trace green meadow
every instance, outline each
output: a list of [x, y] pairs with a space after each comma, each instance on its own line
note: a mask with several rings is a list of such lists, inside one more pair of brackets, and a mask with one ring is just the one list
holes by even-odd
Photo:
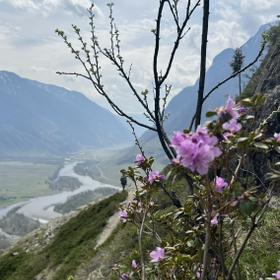
[[58, 164], [52, 163], [34, 163], [28, 162], [6, 161], [2, 161], [0, 164], [0, 208], [10, 205], [14, 203], [26, 200], [33, 197], [45, 195], [52, 194], [53, 192], [49, 187], [47, 182], [48, 178], [52, 176], [59, 166]]

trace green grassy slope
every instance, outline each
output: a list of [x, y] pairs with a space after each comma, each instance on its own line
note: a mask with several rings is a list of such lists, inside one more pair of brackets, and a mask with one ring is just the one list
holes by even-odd
[[118, 193], [96, 204], [81, 212], [66, 223], [62, 225], [53, 239], [45, 248], [40, 248], [40, 251], [29, 251], [24, 249], [19, 245], [15, 247], [8, 253], [0, 257], [0, 280], [30, 280], [42, 272], [48, 275], [52, 275], [52, 279], [57, 280], [67, 279], [68, 276], [75, 272], [79, 265], [84, 264], [91, 259], [94, 254], [94, 248], [99, 235], [103, 230], [109, 217], [113, 215], [118, 209], [120, 203], [126, 199], [128, 193]]

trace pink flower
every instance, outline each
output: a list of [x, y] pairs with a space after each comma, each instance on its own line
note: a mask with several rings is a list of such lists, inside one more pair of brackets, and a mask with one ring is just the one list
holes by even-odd
[[175, 146], [180, 146], [180, 143], [185, 140], [187, 136], [186, 135], [185, 133], [181, 132], [175, 132], [173, 137], [172, 140], [172, 146], [177, 147]]
[[135, 162], [138, 166], [142, 165], [145, 161], [145, 159], [143, 155], [141, 154], [137, 154], [136, 157]]
[[121, 222], [124, 223], [126, 222], [128, 218], [128, 214], [126, 210], [121, 210], [119, 213], [119, 217]]
[[228, 131], [233, 134], [234, 133], [236, 133], [240, 131], [242, 127], [241, 124], [238, 123], [236, 119], [232, 119], [228, 122], [224, 123], [222, 127], [223, 127], [224, 130]]
[[276, 141], [276, 142], [280, 143], [280, 133], [276, 133], [275, 132], [274, 137]]
[[215, 146], [218, 142], [218, 139], [215, 137], [209, 135], [208, 130], [206, 127], [203, 127], [199, 126], [196, 131], [192, 136], [192, 141], [194, 142], [198, 142], [202, 141], [203, 143], [211, 146]]
[[246, 114], [248, 110], [244, 107], [243, 108], [242, 106], [238, 108], [238, 109], [239, 114], [243, 114], [242, 115]]
[[176, 159], [172, 159], [172, 164], [175, 165], [180, 165], [180, 163], [181, 163], [179, 159], [175, 158]]
[[155, 182], [159, 182], [165, 180], [165, 176], [160, 174], [159, 171], [150, 171], [148, 175], [148, 181], [151, 185], [152, 184]]
[[210, 222], [211, 226], [217, 225], [218, 223], [218, 218], [219, 214], [216, 214], [211, 220]]
[[233, 134], [229, 132], [225, 132], [223, 135], [224, 140], [228, 141], [230, 137], [234, 136], [233, 135]]
[[276, 280], [280, 280], [280, 271], [277, 271], [275, 275], [274, 273], [273, 276], [274, 276]]
[[164, 259], [165, 255], [165, 251], [164, 249], [160, 247], [156, 247], [156, 249], [151, 252], [150, 253], [151, 262], [153, 263], [157, 263]]
[[239, 109], [235, 102], [234, 101], [230, 96], [227, 101], [225, 106], [219, 109], [218, 112], [217, 111], [219, 117], [221, 117], [225, 115], [229, 115], [231, 118], [235, 119], [239, 118]]
[[121, 280], [129, 280], [129, 275], [125, 273], [126, 274], [122, 274], [120, 277]]
[[214, 136], [210, 136], [208, 132], [207, 128], [198, 127], [197, 132], [193, 133], [186, 134], [178, 133], [175, 134], [171, 141], [172, 146], [176, 151], [178, 156], [177, 160], [179, 160], [183, 166], [189, 168], [193, 172], [197, 171], [201, 175], [207, 174], [209, 167], [210, 163], [217, 157], [221, 155], [221, 150], [216, 146], [218, 143], [218, 139]]
[[138, 265], [136, 261], [134, 260], [132, 260], [131, 266], [133, 269], [137, 269], [138, 267]]
[[221, 192], [219, 193], [223, 192], [223, 191], [227, 186], [228, 188], [228, 184], [223, 178], [216, 176], [215, 181], [215, 191], [217, 192]]
[[201, 278], [203, 271], [203, 265], [201, 265], [203, 264], [199, 265], [196, 273], [196, 277], [199, 279], [201, 279]]

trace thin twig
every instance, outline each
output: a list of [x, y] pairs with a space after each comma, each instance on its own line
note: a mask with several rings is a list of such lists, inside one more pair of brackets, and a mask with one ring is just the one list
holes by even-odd
[[241, 168], [243, 161], [246, 156], [247, 155], [241, 155], [243, 156], [239, 158], [238, 163], [231, 179], [230, 183], [230, 187], [232, 186], [236, 179]]
[[[166, 69], [165, 74], [161, 77], [160, 81], [160, 85], [164, 83], [164, 82], [168, 76], [171, 68], [173, 64], [174, 59], [181, 40], [184, 36], [185, 34], [184, 32], [188, 22], [191, 16], [196, 9], [200, 4], [201, 0], [198, 0], [194, 6], [191, 10], [192, 11], [187, 12], [186, 16], [184, 20], [177, 33], [177, 37], [174, 43], [173, 49], [172, 49], [170, 57], [167, 68]], [[189, 8], [189, 3], [188, 6]]]
[[[232, 232], [233, 244], [234, 250], [234, 254], [236, 255], [238, 250], [237, 247], [236, 237], [234, 236], [236, 236], [235, 233], [235, 228], [234, 226], [235, 224], [233, 220], [232, 225], [232, 229], [231, 227]], [[237, 270], [236, 274], [237, 280], [241, 280], [241, 276], [240, 271], [239, 261], [237, 261]]]
[[224, 279], [225, 280], [225, 278], [227, 274], [227, 268], [225, 262], [224, 253], [223, 242], [222, 244], [223, 236], [223, 221], [221, 221], [219, 227], [219, 249], [220, 255], [219, 255], [222, 268], [223, 275]]
[[142, 236], [145, 222], [146, 216], [146, 211], [145, 209], [143, 216], [140, 229], [139, 232], [138, 238], [139, 252], [140, 256], [141, 270], [141, 279], [143, 280], [147, 279], [145, 277], [145, 266], [143, 250], [142, 245]]
[[206, 232], [204, 246], [203, 251], [204, 249], [203, 258], [203, 269], [201, 277], [201, 280], [204, 280], [206, 277], [208, 270], [208, 265], [209, 253], [211, 234], [210, 229], [211, 211], [210, 206], [211, 208], [210, 198], [208, 193], [207, 202], [207, 211], [205, 225], [206, 223]]
[[140, 143], [135, 131], [135, 129], [133, 125], [130, 121], [127, 121], [127, 122], [131, 128], [132, 129], [132, 133], [135, 139], [135, 143], [136, 145], [139, 149], [144, 158], [146, 158], [145, 155], [143, 148]]

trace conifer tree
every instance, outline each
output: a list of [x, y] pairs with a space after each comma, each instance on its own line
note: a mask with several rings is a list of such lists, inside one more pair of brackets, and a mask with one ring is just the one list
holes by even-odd
[[[245, 56], [243, 54], [241, 48], [237, 48], [234, 53], [233, 58], [230, 64], [230, 65], [232, 69], [232, 73], [236, 73], [240, 71], [243, 65]], [[239, 90], [239, 95], [240, 95], [242, 91], [241, 80], [241, 73], [238, 74]]]

